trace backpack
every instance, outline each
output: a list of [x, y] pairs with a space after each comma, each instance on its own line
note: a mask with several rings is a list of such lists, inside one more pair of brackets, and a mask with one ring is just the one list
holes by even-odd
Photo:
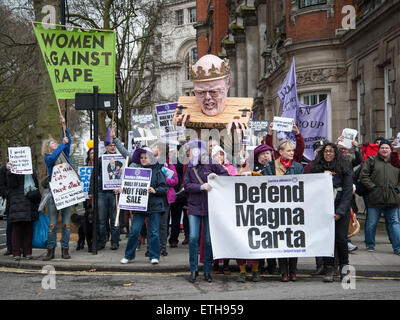
[[[360, 174], [362, 167], [362, 165], [360, 165], [354, 173], [353, 180], [354, 185], [356, 186], [356, 190], [355, 193], [360, 196], [364, 196], [368, 195], [368, 189], [361, 183], [360, 178]], [[375, 159], [375, 158], [376, 157], [372, 156], [367, 157], [370, 159], [370, 176], [371, 176], [374, 169]]]

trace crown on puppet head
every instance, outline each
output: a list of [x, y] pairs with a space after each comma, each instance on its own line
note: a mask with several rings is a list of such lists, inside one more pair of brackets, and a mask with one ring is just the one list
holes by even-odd
[[197, 70], [195, 71], [194, 69], [195, 65], [191, 66], [190, 68], [190, 72], [192, 81], [197, 82], [205, 81], [216, 80], [222, 79], [228, 76], [230, 71], [229, 60], [225, 58], [221, 63], [221, 64], [220, 68], [216, 68], [213, 63], [212, 66], [208, 70], [204, 70], [202, 66], [197, 66]]

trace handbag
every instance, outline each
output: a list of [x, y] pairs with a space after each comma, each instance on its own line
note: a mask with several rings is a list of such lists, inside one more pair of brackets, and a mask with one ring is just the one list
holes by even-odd
[[351, 209], [351, 214], [349, 226], [348, 231], [348, 238], [350, 238], [359, 233], [360, 229], [360, 224], [355, 215], [353, 209]]

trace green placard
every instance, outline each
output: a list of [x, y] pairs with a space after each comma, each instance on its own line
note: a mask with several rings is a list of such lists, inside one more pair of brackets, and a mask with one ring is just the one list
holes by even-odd
[[116, 52], [115, 48], [116, 40], [116, 36], [115, 32], [103, 32], [91, 31], [87, 32], [77, 31], [71, 31], [56, 29], [44, 29], [41, 24], [36, 23], [34, 29], [51, 81], [57, 99], [75, 99], [75, 93], [93, 93], [93, 86], [99, 86], [99, 93], [115, 93], [115, 78]]

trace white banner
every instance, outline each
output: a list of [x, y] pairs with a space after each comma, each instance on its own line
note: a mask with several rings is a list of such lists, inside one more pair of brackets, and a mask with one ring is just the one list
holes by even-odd
[[30, 147], [10, 147], [8, 148], [8, 152], [9, 162], [11, 162], [12, 163], [11, 172], [15, 174], [33, 174], [32, 165], [31, 151]]
[[209, 218], [213, 253], [214, 259], [227, 258], [254, 259], [292, 257], [299, 257], [334, 256], [334, 207], [332, 179], [329, 174], [308, 174], [304, 175], [266, 176], [233, 176], [229, 177], [219, 176], [208, 182], [213, 188], [208, 194]]
[[53, 169], [50, 183], [50, 187], [57, 210], [59, 210], [76, 204], [85, 201], [85, 196], [83, 191], [83, 187], [79, 180], [78, 176], [70, 164], [66, 163], [62, 163], [62, 164], [54, 166]]

